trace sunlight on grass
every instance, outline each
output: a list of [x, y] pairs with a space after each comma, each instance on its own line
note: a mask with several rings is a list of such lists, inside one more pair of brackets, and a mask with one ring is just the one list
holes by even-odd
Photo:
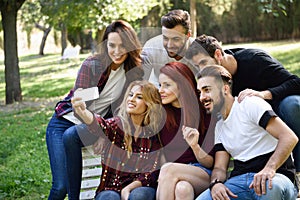
[[243, 43], [235, 44], [224, 44], [223, 47], [226, 48], [259, 48], [264, 50], [272, 54], [273, 53], [280, 51], [290, 51], [294, 49], [299, 49], [300, 47], [300, 41], [290, 40], [284, 40], [280, 41], [264, 42]]
[[[78, 71], [83, 60], [89, 56], [89, 54], [82, 54], [79, 56], [79, 60], [62, 61], [60, 54], [50, 54], [45, 56], [31, 55], [24, 56], [20, 57], [19, 62], [21, 82], [22, 94], [24, 99], [33, 98], [46, 98], [50, 97], [61, 96], [65, 94], [73, 87]], [[4, 67], [0, 69], [0, 102], [4, 102], [5, 98], [5, 88], [4, 71]]]
[[231, 44], [223, 45], [224, 50], [225, 49], [232, 48], [259, 48], [264, 50], [268, 52], [275, 58], [282, 63], [285, 68], [292, 73], [295, 74], [300, 77], [300, 41], [291, 41], [287, 40], [285, 41], [263, 42], [250, 43], [240, 44]]

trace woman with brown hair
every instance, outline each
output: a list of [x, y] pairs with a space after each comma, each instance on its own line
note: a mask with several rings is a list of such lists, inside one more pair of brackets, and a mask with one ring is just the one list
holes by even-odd
[[[46, 139], [51, 169], [52, 175], [52, 186], [48, 199], [64, 200], [66, 195], [68, 182], [67, 171], [79, 180], [71, 184], [76, 184], [75, 188], [80, 189], [81, 180], [82, 162], [81, 147], [93, 144], [97, 141], [97, 137], [81, 137], [82, 141], [77, 141], [77, 146], [71, 146], [76, 149], [69, 149], [67, 143], [63, 144], [63, 138], [66, 134], [70, 138], [80, 135], [85, 135], [84, 133], [89, 132], [84, 124], [79, 124], [78, 119], [73, 115], [71, 102], [74, 92], [77, 88], [87, 88], [96, 87], [99, 98], [87, 102], [88, 109], [105, 117], [109, 117], [114, 110], [119, 104], [118, 99], [123, 98], [123, 88], [128, 86], [133, 80], [142, 79], [143, 73], [141, 66], [142, 61], [140, 55], [141, 49], [141, 45], [135, 32], [131, 25], [127, 22], [122, 20], [118, 20], [111, 23], [106, 29], [103, 37], [102, 42], [99, 46], [100, 50], [99, 54], [87, 58], [82, 64], [77, 76], [74, 87], [70, 91], [65, 99], [57, 103], [54, 114], [49, 122], [46, 132]], [[67, 166], [66, 157], [71, 154], [74, 158]], [[66, 153], [65, 148], [72, 153]], [[72, 196], [68, 189], [69, 198]]]

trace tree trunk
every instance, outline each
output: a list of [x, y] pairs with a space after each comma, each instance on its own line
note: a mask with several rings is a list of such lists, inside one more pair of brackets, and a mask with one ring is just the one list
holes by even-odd
[[43, 31], [43, 35], [42, 40], [40, 45], [39, 54], [40, 55], [44, 55], [44, 49], [47, 37], [49, 34], [51, 30], [51, 26], [47, 28], [44, 27], [38, 24], [35, 24], [35, 27]]
[[17, 33], [16, 29], [17, 15], [18, 8], [17, 4], [14, 0], [11, 4], [1, 2], [1, 9], [2, 23], [4, 34], [4, 46], [5, 68], [5, 72], [6, 94], [6, 104], [11, 104], [15, 101], [22, 101], [22, 94], [20, 82], [20, 77], [18, 61], [17, 40]]
[[190, 0], [190, 11], [191, 23], [191, 27], [192, 35], [193, 37], [197, 37], [197, 23], [196, 18], [197, 14], [196, 9], [196, 0]]
[[64, 23], [62, 23], [61, 26], [61, 42], [62, 50], [61, 55], [63, 55], [64, 50], [67, 46], [67, 29]]

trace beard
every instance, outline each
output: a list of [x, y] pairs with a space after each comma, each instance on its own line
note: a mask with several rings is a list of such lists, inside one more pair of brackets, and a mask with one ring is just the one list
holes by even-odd
[[182, 47], [178, 49], [176, 53], [174, 52], [173, 51], [174, 55], [170, 55], [170, 54], [167, 48], [165, 47], [166, 50], [169, 57], [171, 58], [184, 57], [184, 53], [186, 45], [186, 44], [188, 40], [186, 40], [182, 46]]
[[217, 115], [222, 109], [224, 105], [225, 101], [225, 99], [221, 90], [219, 95], [220, 99], [218, 103], [214, 104], [213, 108], [211, 112], [213, 115]]

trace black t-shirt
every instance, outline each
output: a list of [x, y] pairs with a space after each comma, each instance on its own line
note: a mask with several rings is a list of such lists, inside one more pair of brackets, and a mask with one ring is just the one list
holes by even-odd
[[287, 70], [283, 66], [279, 61], [272, 57], [264, 51], [259, 49], [251, 49], [237, 48], [235, 49], [231, 49], [225, 50], [226, 53], [233, 55], [237, 62], [237, 72], [233, 76], [233, 85], [232, 92], [233, 96], [238, 96], [239, 92], [243, 90], [248, 88], [259, 91], [269, 90], [272, 94], [273, 100], [269, 101], [275, 111], [277, 111], [278, 103], [284, 98], [290, 95], [300, 95], [300, 78], [292, 74]]

